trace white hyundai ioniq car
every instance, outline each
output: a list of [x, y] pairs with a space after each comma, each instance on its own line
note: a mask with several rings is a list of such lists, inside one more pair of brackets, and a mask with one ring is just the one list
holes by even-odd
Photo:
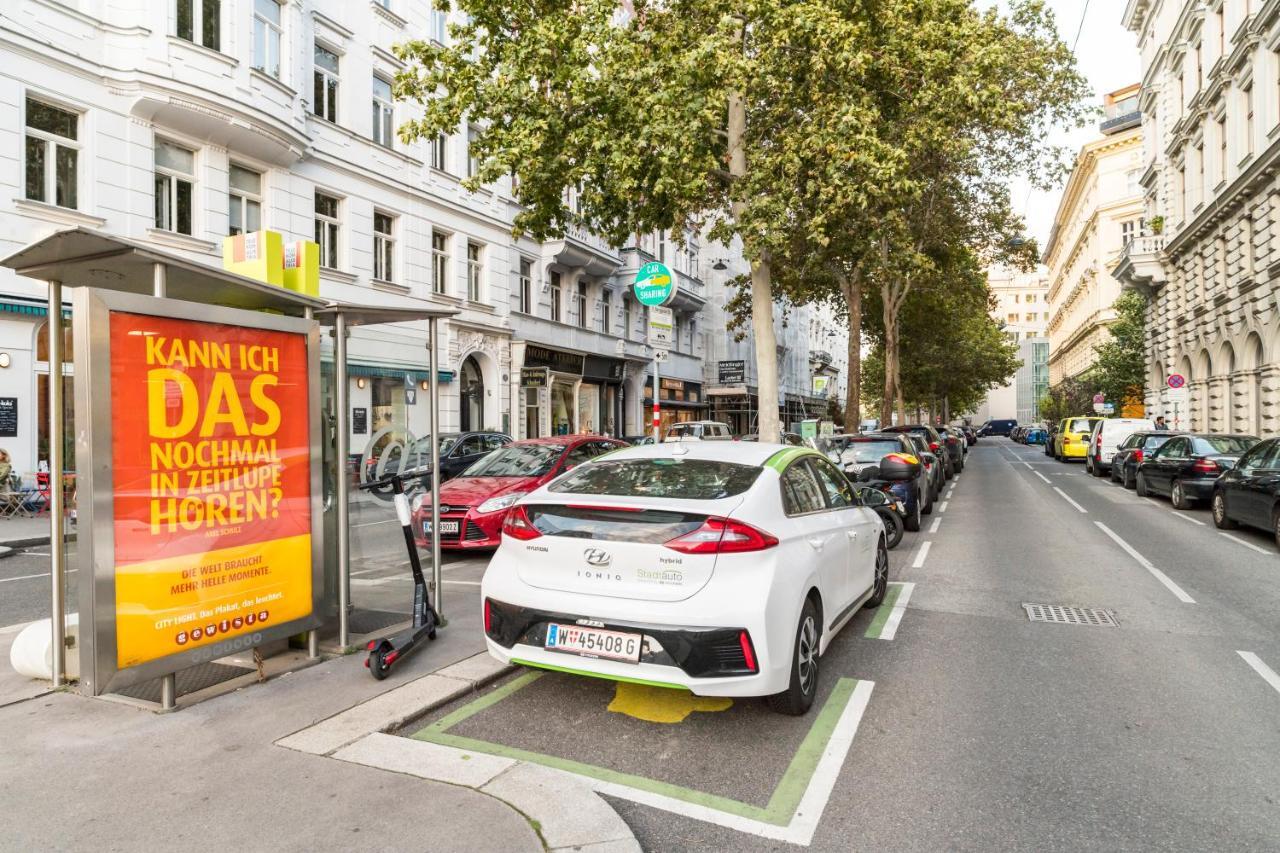
[[523, 497], [507, 516], [500, 545], [481, 582], [487, 648], [498, 660], [592, 676], [682, 688], [706, 696], [768, 696], [777, 711], [805, 714], [817, 691], [819, 659], [834, 635], [864, 606], [879, 606], [886, 594], [889, 562], [883, 526], [873, 509], [861, 506], [846, 477], [822, 455], [808, 449], [756, 443], [672, 443], [623, 449], [596, 458]]

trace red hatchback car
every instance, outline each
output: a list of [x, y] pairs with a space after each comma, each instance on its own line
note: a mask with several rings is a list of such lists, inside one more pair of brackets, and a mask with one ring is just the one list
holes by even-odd
[[[570, 435], [516, 441], [488, 454], [461, 474], [440, 486], [440, 546], [448, 550], [493, 549], [500, 545], [501, 529], [508, 511], [520, 498], [562, 473], [597, 456], [628, 445], [621, 441], [593, 435]], [[431, 547], [430, 500], [424, 497], [414, 502], [413, 527], [416, 542], [421, 548]]]

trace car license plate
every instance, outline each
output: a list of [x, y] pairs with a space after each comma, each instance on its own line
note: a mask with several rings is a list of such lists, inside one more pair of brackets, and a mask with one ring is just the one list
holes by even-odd
[[[442, 520], [440, 523], [440, 530], [442, 534], [455, 534], [459, 532], [459, 522], [455, 520]], [[432, 531], [432, 525], [431, 521], [424, 521], [423, 526], [424, 534], [430, 535]]]
[[638, 662], [641, 648], [642, 635], [553, 623], [548, 626], [544, 648], [586, 656], [621, 660], [634, 663]]

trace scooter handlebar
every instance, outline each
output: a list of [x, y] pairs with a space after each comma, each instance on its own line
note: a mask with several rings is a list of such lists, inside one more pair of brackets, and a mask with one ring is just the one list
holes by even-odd
[[401, 486], [415, 480], [429, 479], [431, 475], [430, 469], [403, 473], [394, 473], [379, 480], [369, 481], [358, 484], [357, 488], [361, 490], [372, 490], [393, 487], [398, 481]]

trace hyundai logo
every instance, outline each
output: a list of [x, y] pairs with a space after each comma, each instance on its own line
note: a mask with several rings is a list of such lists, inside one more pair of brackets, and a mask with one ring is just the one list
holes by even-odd
[[600, 567], [608, 566], [612, 560], [612, 555], [602, 549], [594, 548], [589, 548], [584, 551], [584, 558], [589, 565]]

